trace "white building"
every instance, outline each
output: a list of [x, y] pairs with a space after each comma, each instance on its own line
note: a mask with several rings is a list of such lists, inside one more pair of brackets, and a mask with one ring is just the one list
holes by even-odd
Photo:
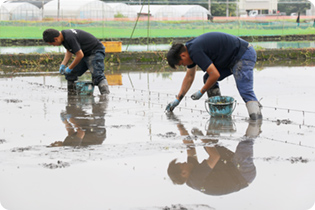
[[278, 4], [278, 0], [239, 0], [239, 14], [241, 15], [245, 14], [249, 11], [253, 10], [257, 10], [264, 14], [274, 14], [276, 13], [278, 9], [277, 4]]

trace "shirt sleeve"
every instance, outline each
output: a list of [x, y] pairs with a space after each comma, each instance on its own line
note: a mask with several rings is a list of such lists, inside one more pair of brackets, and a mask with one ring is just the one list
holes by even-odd
[[198, 51], [198, 52], [192, 54], [191, 57], [191, 58], [195, 64], [197, 64], [204, 72], [207, 71], [208, 67], [214, 62], [202, 51]]
[[68, 50], [70, 51], [74, 54], [80, 50], [81, 50], [80, 44], [78, 42], [75, 38], [76, 37], [70, 37], [72, 38], [68, 38], [67, 42], [71, 49], [72, 50]]
[[202, 163], [195, 167], [190, 175], [188, 180], [187, 183], [190, 186], [195, 189], [199, 189], [203, 187], [204, 185], [204, 183], [207, 177], [211, 172], [212, 170], [208, 165], [205, 159]]

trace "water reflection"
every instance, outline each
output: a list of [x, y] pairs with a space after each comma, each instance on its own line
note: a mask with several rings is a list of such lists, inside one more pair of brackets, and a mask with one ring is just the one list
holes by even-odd
[[[4, 46], [0, 46], [0, 54], [29, 53], [51, 53], [55, 52], [60, 53], [64, 53], [65, 51], [64, 47], [58, 46]], [[315, 46], [315, 42], [313, 41], [296, 41], [292, 42], [286, 41], [288, 42], [251, 42], [255, 48], [275, 49], [290, 48], [314, 48]], [[169, 50], [170, 46], [170, 44], [152, 44], [148, 45], [129, 45], [127, 49], [127, 45], [122, 45], [122, 51], [136, 52], [137, 51], [158, 51]]]
[[231, 116], [227, 116], [229, 117], [220, 117], [216, 118], [211, 116], [207, 123], [207, 135], [219, 135], [222, 133], [235, 133], [236, 131], [236, 126], [234, 121], [233, 121]]
[[108, 100], [105, 96], [101, 96], [98, 102], [95, 101], [95, 97], [91, 96], [84, 96], [77, 95], [73, 96], [68, 96], [68, 102], [64, 110], [61, 111], [60, 116], [62, 122], [65, 126], [66, 132], [67, 130], [67, 135], [63, 141], [57, 141], [49, 145], [55, 147], [60, 146], [82, 146], [95, 145], [102, 144], [106, 137], [105, 121], [105, 117], [106, 109], [108, 104]]
[[[167, 172], [174, 184], [180, 185], [185, 184], [193, 189], [208, 195], [223, 195], [235, 192], [247, 187], [252, 183], [256, 176], [256, 168], [253, 161], [253, 150], [254, 140], [261, 132], [261, 121], [250, 121], [249, 123], [243, 139], [240, 140], [234, 152], [224, 146], [220, 145], [217, 138], [218, 132], [211, 136], [214, 124], [217, 129], [221, 123], [222, 118], [211, 118], [212, 120], [207, 131], [207, 135], [205, 135], [197, 128], [193, 128], [191, 136], [189, 133], [181, 122], [173, 113], [169, 113], [169, 119], [175, 121], [181, 136], [184, 136], [183, 142], [186, 146], [187, 158], [186, 162], [177, 162], [177, 159], [172, 160], [169, 164]], [[198, 160], [198, 156], [196, 148], [197, 140], [195, 143], [193, 136], [197, 137], [201, 140], [204, 151], [206, 153], [208, 158], [201, 161]], [[233, 125], [230, 122], [231, 118], [227, 118], [225, 122], [229, 122], [229, 125]], [[235, 127], [231, 126], [233, 132]], [[222, 126], [226, 126], [224, 122]], [[218, 123], [214, 122], [218, 120]]]

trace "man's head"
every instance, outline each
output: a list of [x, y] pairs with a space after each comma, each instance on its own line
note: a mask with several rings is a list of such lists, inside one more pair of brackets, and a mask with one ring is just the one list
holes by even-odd
[[58, 30], [54, 29], [46, 29], [43, 33], [43, 40], [47, 43], [54, 46], [59, 46], [61, 45], [63, 40], [62, 37], [61, 33]]
[[182, 185], [183, 184], [187, 181], [189, 174], [187, 170], [183, 167], [185, 163], [176, 163], [177, 159], [175, 159], [169, 163], [169, 166], [167, 171], [170, 178], [174, 184]]
[[167, 58], [169, 66], [174, 69], [176, 69], [175, 65], [176, 66], [185, 65], [189, 65], [193, 64], [193, 63], [188, 53], [187, 48], [182, 44], [176, 43], [172, 45], [172, 46], [167, 54]]

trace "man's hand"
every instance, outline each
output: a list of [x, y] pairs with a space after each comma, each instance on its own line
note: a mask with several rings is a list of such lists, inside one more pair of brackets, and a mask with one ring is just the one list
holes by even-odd
[[191, 95], [191, 98], [194, 100], [198, 100], [203, 96], [203, 92], [202, 94], [200, 90], [195, 93]]
[[65, 71], [65, 74], [70, 74], [72, 72], [72, 68], [71, 70], [68, 66]]
[[173, 111], [175, 107], [179, 105], [180, 101], [176, 98], [174, 101], [168, 104], [165, 110], [169, 112], [172, 112]]
[[62, 64], [61, 64], [59, 69], [59, 73], [63, 75], [65, 74], [65, 70], [66, 66]]

